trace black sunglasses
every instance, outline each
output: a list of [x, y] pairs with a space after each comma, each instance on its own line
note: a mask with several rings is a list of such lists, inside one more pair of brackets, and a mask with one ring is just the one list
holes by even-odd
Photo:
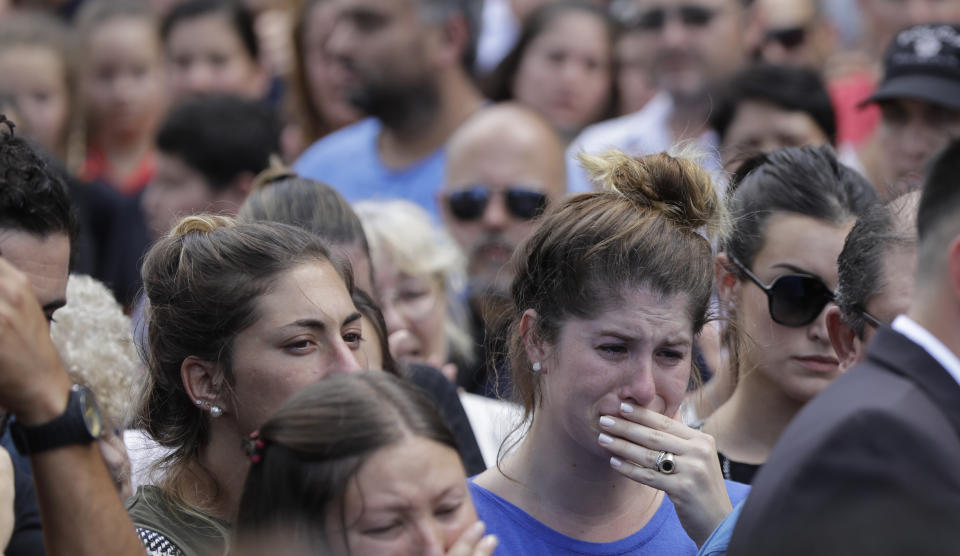
[[785, 50], [792, 50], [802, 45], [806, 41], [807, 30], [803, 27], [794, 27], [790, 28], [770, 30], [766, 34], [765, 43], [776, 42], [782, 46]]
[[634, 21], [634, 27], [641, 30], [652, 31], [659, 31], [664, 28], [668, 15], [671, 14], [679, 19], [684, 26], [702, 28], [707, 26], [717, 14], [717, 10], [695, 5], [683, 5], [670, 10], [663, 8], [655, 8], [638, 15]]
[[768, 299], [768, 309], [771, 317], [776, 323], [791, 327], [801, 327], [811, 324], [820, 314], [826, 305], [834, 299], [834, 295], [819, 278], [804, 274], [791, 274], [780, 276], [768, 285], [764, 284], [758, 277], [735, 258], [731, 256], [729, 260], [742, 271], [753, 282], [764, 291]]
[[854, 307], [855, 311], [859, 313], [865, 322], [878, 329], [882, 326], [882, 322], [877, 318], [871, 314], [864, 308], [858, 305]]
[[[469, 188], [450, 192], [446, 197], [446, 201], [452, 215], [459, 220], [466, 221], [475, 220], [482, 217], [490, 200], [495, 193], [490, 187], [482, 185], [476, 185]], [[503, 191], [507, 208], [511, 215], [520, 219], [529, 220], [541, 215], [547, 204], [547, 195], [539, 191], [518, 187], [510, 187]]]

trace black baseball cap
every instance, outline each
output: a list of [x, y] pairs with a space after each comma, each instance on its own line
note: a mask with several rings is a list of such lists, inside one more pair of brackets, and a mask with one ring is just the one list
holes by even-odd
[[896, 35], [884, 56], [884, 76], [876, 91], [860, 105], [887, 100], [906, 98], [928, 102], [960, 110], [960, 25], [940, 24], [921, 24], [902, 30]]

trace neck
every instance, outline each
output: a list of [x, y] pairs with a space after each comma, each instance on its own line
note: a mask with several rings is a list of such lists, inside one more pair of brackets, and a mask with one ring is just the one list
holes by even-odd
[[669, 123], [674, 142], [696, 139], [706, 131], [708, 127], [709, 115], [712, 107], [710, 97], [705, 94], [684, 95], [672, 94], [673, 108]]
[[384, 126], [379, 139], [380, 155], [387, 166], [398, 167], [408, 166], [429, 155], [442, 146], [457, 127], [481, 106], [483, 99], [463, 71], [451, 71], [439, 78], [436, 96], [415, 94], [389, 115], [384, 115], [380, 118]]
[[932, 285], [925, 287], [919, 283], [915, 285], [917, 293], [926, 291], [926, 295], [922, 294], [916, 296], [907, 314], [908, 317], [928, 331], [949, 349], [955, 356], [960, 357], [960, 335], [957, 331], [960, 320], [960, 306], [950, 302], [950, 310], [945, 310], [948, 301], [953, 299], [952, 295], [946, 292], [938, 285]]
[[761, 464], [765, 462], [781, 434], [804, 404], [787, 396], [759, 370], [740, 372], [741, 379], [729, 400], [714, 413], [703, 427], [704, 431], [715, 437], [718, 450], [731, 459], [753, 464]]
[[188, 475], [194, 484], [182, 485], [180, 489], [186, 502], [194, 506], [202, 508], [212, 516], [230, 522], [234, 521], [238, 510], [248, 469], [246, 456], [243, 452], [239, 435], [233, 427], [225, 423], [222, 427], [211, 426], [209, 443], [200, 451], [199, 460], [193, 464], [195, 468]]
[[610, 467], [609, 456], [587, 452], [563, 432], [554, 430], [542, 419], [535, 419], [525, 439], [517, 451], [505, 460], [503, 468], [507, 476], [519, 482], [519, 493], [514, 498], [528, 513], [551, 528], [571, 537], [592, 542], [610, 542], [621, 539], [639, 530], [656, 512], [662, 500], [662, 493], [625, 477]]

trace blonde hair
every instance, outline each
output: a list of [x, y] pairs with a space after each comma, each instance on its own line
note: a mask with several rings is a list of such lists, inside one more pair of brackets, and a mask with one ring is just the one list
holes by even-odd
[[448, 305], [444, 328], [453, 356], [469, 363], [473, 358], [473, 340], [466, 331], [466, 309], [460, 295], [466, 284], [465, 258], [453, 240], [445, 230], [432, 224], [430, 215], [418, 205], [408, 201], [398, 199], [382, 201], [363, 201], [355, 204], [354, 209], [362, 223], [371, 252], [375, 257], [377, 253], [387, 254], [401, 271], [411, 276], [428, 276], [437, 278], [443, 286]]
[[131, 423], [137, 392], [145, 380], [145, 370], [134, 343], [129, 319], [106, 286], [88, 275], [70, 275], [67, 286], [67, 305], [56, 311], [55, 319], [51, 324], [51, 337], [72, 380], [89, 388], [94, 392], [105, 420], [110, 426], [123, 429]]

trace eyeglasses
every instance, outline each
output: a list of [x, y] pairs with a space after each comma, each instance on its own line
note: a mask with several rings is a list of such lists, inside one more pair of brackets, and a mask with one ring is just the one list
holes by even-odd
[[871, 314], [863, 307], [858, 305], [853, 309], [861, 315], [865, 322], [878, 329], [882, 326], [882, 322], [877, 318]]
[[[452, 215], [459, 220], [466, 221], [476, 220], [482, 217], [491, 198], [496, 194], [490, 187], [482, 185], [476, 185], [469, 188], [451, 192], [446, 197], [446, 201]], [[521, 187], [510, 187], [503, 191], [507, 208], [511, 215], [522, 220], [530, 220], [541, 214], [547, 205], [547, 196], [542, 192]]]
[[758, 277], [735, 258], [731, 256], [729, 260], [746, 274], [748, 278], [764, 291], [768, 299], [768, 309], [773, 322], [790, 327], [801, 327], [811, 324], [820, 314], [826, 305], [834, 299], [834, 295], [819, 278], [804, 274], [791, 274], [780, 276], [768, 285], [764, 284]]
[[775, 42], [788, 51], [799, 47], [806, 41], [807, 29], [804, 27], [792, 27], [790, 28], [776, 29], [767, 31], [765, 39], [765, 43]]
[[683, 5], [671, 9], [655, 8], [643, 13], [639, 14], [633, 22], [635, 28], [647, 31], [660, 31], [665, 27], [668, 16], [677, 18], [684, 26], [692, 28], [703, 28], [709, 25], [719, 12], [718, 10], [696, 5]]

